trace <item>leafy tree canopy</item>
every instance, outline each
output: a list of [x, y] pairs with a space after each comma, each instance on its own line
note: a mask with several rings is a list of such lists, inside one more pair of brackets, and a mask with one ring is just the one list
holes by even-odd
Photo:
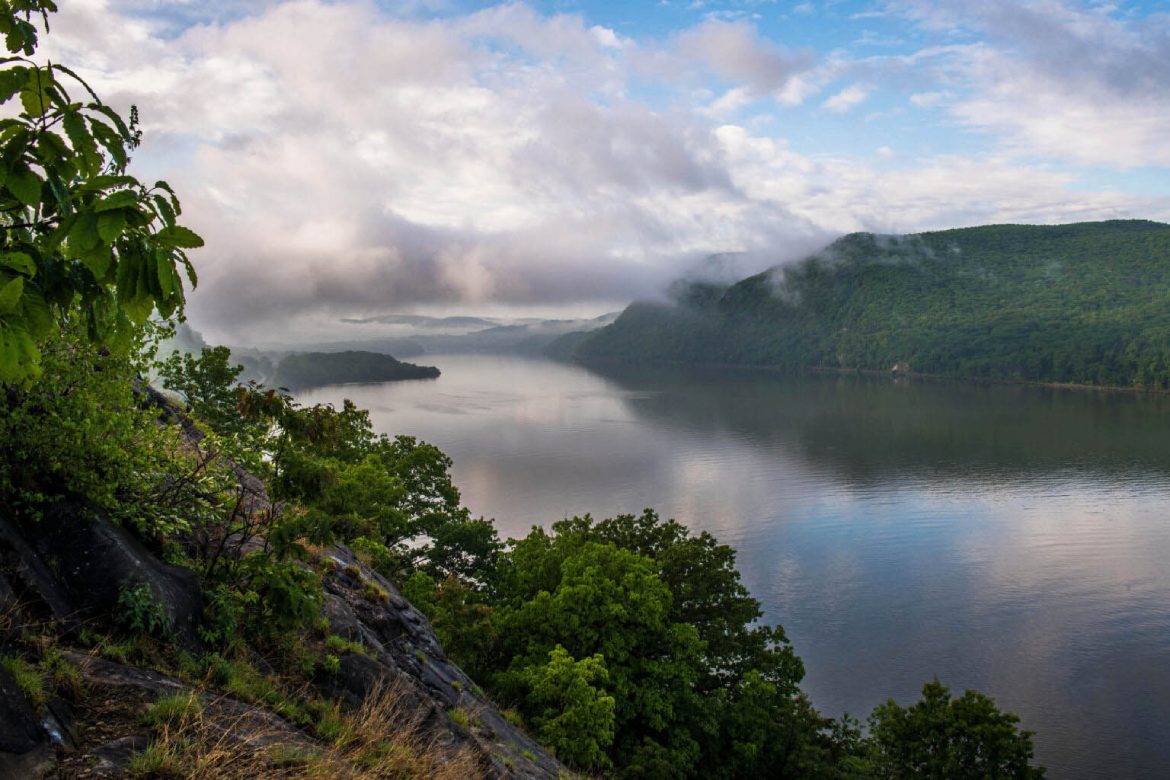
[[0, 119], [0, 341], [0, 383], [24, 385], [40, 374], [41, 350], [37, 342], [71, 317], [82, 317], [89, 338], [94, 342], [127, 341], [155, 310], [165, 318], [180, 314], [185, 300], [180, 265], [193, 287], [197, 278], [184, 250], [203, 245], [200, 237], [177, 221], [182, 209], [171, 188], [163, 180], [148, 186], [126, 172], [130, 154], [140, 142], [136, 111], [131, 109], [129, 122], [98, 98], [83, 80], [67, 66], [34, 60], [38, 41], [36, 19], [48, 27], [49, 13], [57, 10], [53, 0], [0, 0], [0, 29], [10, 56], [0, 60], [0, 104], [8, 118]]
[[961, 697], [953, 698], [948, 689], [936, 679], [924, 685], [921, 700], [905, 709], [892, 701], [876, 708], [869, 719], [870, 733], [871, 777], [893, 780], [982, 780], [986, 778], [1017, 778], [1024, 780], [1044, 777], [1044, 769], [1031, 766], [1033, 755], [1031, 732], [1018, 730], [1018, 717], [1000, 711], [989, 697], [974, 691], [966, 691]]

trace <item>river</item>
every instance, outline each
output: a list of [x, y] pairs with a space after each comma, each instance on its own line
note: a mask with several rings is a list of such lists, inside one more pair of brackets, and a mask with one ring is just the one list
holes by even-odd
[[356, 401], [384, 433], [414, 435], [439, 446], [454, 459], [453, 477], [472, 513], [495, 519], [502, 536], [522, 536], [531, 526], [586, 512], [600, 517], [652, 507], [735, 547], [744, 581], [765, 608], [765, 621], [782, 623], [807, 668], [804, 687], [822, 713], [862, 717], [887, 697], [909, 703], [933, 675], [955, 690], [981, 689], [1036, 732], [1037, 758], [1054, 778], [1164, 778], [1170, 766], [1170, 398], [1081, 391], [831, 377], [786, 378], [763, 372], [646, 367], [596, 369], [513, 356], [427, 355], [444, 372], [438, 380], [324, 387], [298, 394], [301, 403]]

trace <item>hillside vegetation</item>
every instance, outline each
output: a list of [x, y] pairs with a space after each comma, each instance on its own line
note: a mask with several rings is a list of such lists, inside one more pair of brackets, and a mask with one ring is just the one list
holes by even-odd
[[818, 368], [903, 371], [967, 378], [1170, 388], [1170, 224], [1131, 220], [1052, 226], [999, 225], [899, 236], [858, 233], [846, 236], [798, 264], [770, 270], [726, 287], [704, 284], [683, 285], [672, 304], [632, 304], [614, 324], [580, 340], [572, 354], [583, 360], [663, 361], [768, 365], [795, 372]]

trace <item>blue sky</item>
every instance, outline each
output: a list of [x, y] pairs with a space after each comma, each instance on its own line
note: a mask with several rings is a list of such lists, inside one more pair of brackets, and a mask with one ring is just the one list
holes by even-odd
[[47, 53], [79, 67], [115, 106], [139, 105], [147, 137], [135, 163], [142, 175], [166, 176], [183, 193], [189, 220], [209, 239], [190, 313], [195, 325], [227, 340], [264, 332], [340, 332], [339, 320], [395, 311], [595, 313], [655, 294], [715, 252], [741, 251], [743, 272], [794, 259], [848, 231], [908, 232], [1001, 222], [1051, 223], [1125, 217], [1170, 221], [1170, 0], [1105, 4], [1067, 0], [684, 1], [634, 2], [567, 0], [504, 4], [466, 0], [71, 0], [54, 23]]

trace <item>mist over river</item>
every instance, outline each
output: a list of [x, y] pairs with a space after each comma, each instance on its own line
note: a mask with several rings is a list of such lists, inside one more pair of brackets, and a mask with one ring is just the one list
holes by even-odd
[[792, 378], [747, 371], [612, 367], [597, 369], [515, 357], [427, 355], [443, 372], [438, 380], [324, 387], [300, 393], [298, 401], [340, 403], [344, 397], [369, 410], [379, 432], [414, 435], [437, 445], [454, 459], [453, 476], [473, 514], [494, 518], [502, 537], [524, 535], [531, 526], [586, 512], [601, 517], [653, 507], [736, 548], [745, 583], [763, 604], [766, 622], [781, 622], [808, 670], [803, 686], [822, 713], [864, 716], [889, 696], [908, 704], [935, 674], [955, 692], [978, 688], [1036, 732], [1037, 758], [1054, 778], [1164, 778], [1170, 766], [1170, 398], [1034, 388], [823, 377]]

